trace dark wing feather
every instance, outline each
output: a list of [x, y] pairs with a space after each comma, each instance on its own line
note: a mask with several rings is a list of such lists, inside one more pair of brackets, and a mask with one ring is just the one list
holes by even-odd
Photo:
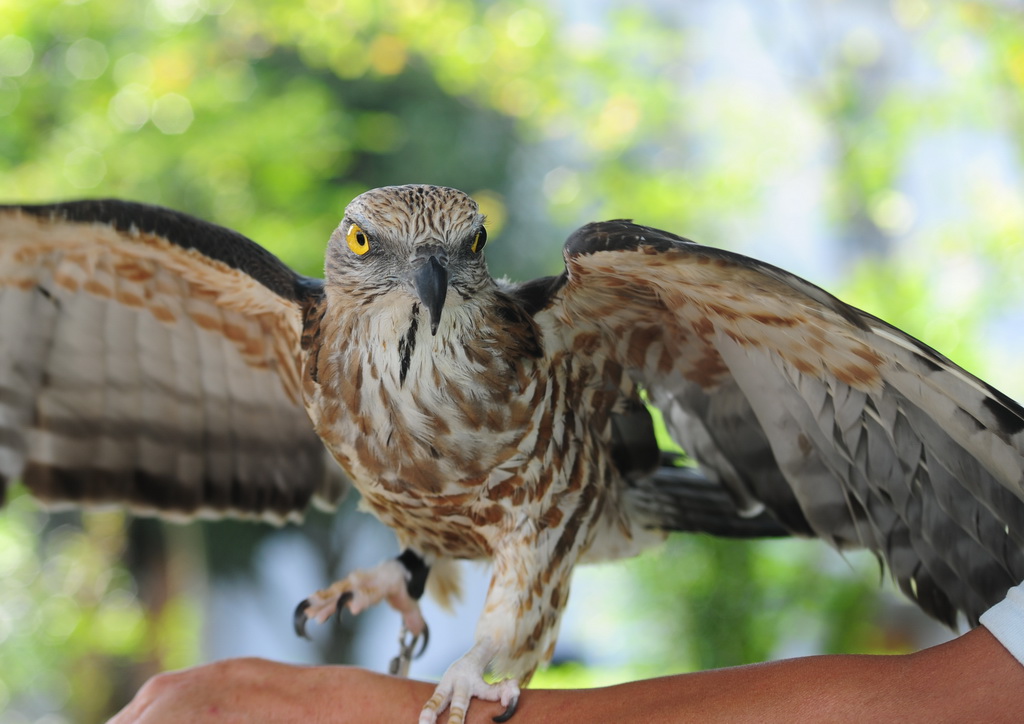
[[645, 527], [674, 531], [704, 533], [725, 537], [744, 538], [789, 536], [792, 531], [779, 523], [768, 510], [753, 516], [741, 514], [728, 491], [678, 454], [660, 450], [649, 410], [639, 399], [634, 398], [626, 401], [621, 410], [612, 415], [611, 455], [613, 463], [628, 484], [626, 501], [644, 520]]
[[667, 456], [662, 464], [646, 476], [631, 481], [632, 487], [628, 498], [635, 512], [641, 516], [647, 524], [663, 530], [706, 534], [731, 538], [789, 537], [793, 533], [776, 520], [768, 509], [754, 516], [740, 514], [732, 498], [720, 483], [710, 479], [700, 468], [674, 463], [671, 456]]
[[560, 285], [551, 284], [545, 312], [567, 321], [577, 333], [589, 330], [603, 337], [602, 351], [624, 365], [663, 413], [671, 433], [749, 516], [766, 508], [792, 532], [815, 534], [840, 547], [863, 546], [884, 557], [901, 589], [935, 617], [952, 624], [959, 610], [972, 622], [1024, 577], [1024, 409], [915, 339], [783, 270], [733, 253], [704, 247], [667, 233], [621, 221], [591, 224], [574, 233], [565, 247], [567, 270]]
[[165, 208], [112, 200], [0, 208], [0, 475], [4, 483], [19, 476], [36, 496], [50, 502], [84, 504], [122, 503], [142, 512], [173, 516], [229, 514], [278, 521], [298, 518], [312, 499], [334, 504], [345, 489], [339, 471], [328, 460], [302, 406], [300, 386], [303, 319], [322, 298], [322, 281], [298, 275], [264, 249], [238, 233]]

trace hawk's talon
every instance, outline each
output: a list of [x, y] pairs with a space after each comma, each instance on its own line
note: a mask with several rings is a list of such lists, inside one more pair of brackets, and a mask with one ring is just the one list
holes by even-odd
[[519, 701], [519, 696], [514, 696], [508, 704], [504, 712], [492, 718], [492, 721], [500, 723], [509, 721], [515, 713], [516, 713]]
[[414, 637], [411, 643], [414, 645], [418, 642], [422, 642], [418, 652], [412, 654], [412, 659], [418, 659], [423, 656], [429, 643], [430, 635], [429, 628], [424, 621], [423, 631], [421, 635]]
[[[306, 613], [313, 604], [310, 597], [301, 601], [296, 608], [293, 615], [293, 623], [295, 632], [299, 637], [311, 640], [306, 628], [307, 624], [311, 617]], [[335, 612], [340, 620], [341, 615], [348, 602], [352, 600], [354, 594], [350, 591], [346, 591], [339, 596], [335, 606]], [[322, 621], [327, 617], [319, 619]]]
[[[429, 629], [424, 622], [423, 631], [421, 635], [414, 634], [407, 628], [403, 626], [399, 639], [400, 650], [398, 655], [389, 662], [389, 674], [398, 676], [407, 677], [409, 666], [411, 661], [419, 658], [424, 654], [429, 642]], [[419, 651], [415, 650], [419, 643]]]
[[311, 604], [309, 599], [303, 599], [297, 606], [293, 615], [293, 625], [297, 636], [310, 640], [310, 638], [306, 630], [306, 626], [308, 618], [305, 612]]
[[353, 599], [354, 595], [352, 591], [346, 591], [340, 595], [336, 604], [335, 614], [340, 622], [342, 614], [348, 603]]
[[489, 684], [482, 676], [498, 647], [491, 639], [477, 642], [469, 652], [451, 665], [442, 677], [433, 694], [420, 712], [419, 724], [437, 724], [439, 714], [447, 708], [449, 712], [447, 724], [462, 724], [473, 699], [500, 702], [505, 711], [493, 719], [499, 722], [508, 721], [516, 710], [520, 693], [519, 682], [515, 679], [507, 679]]

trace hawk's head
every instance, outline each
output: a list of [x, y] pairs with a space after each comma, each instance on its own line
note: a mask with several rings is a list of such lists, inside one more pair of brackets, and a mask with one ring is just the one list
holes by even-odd
[[484, 219], [475, 202], [467, 194], [454, 189], [424, 185], [408, 185], [380, 188], [365, 192], [350, 202], [339, 226], [332, 235], [328, 247], [325, 275], [327, 283], [369, 300], [395, 291], [406, 292], [420, 301], [430, 314], [432, 333], [436, 333], [449, 288], [456, 293], [456, 298], [469, 299], [484, 286], [492, 283], [482, 253], [486, 238]]

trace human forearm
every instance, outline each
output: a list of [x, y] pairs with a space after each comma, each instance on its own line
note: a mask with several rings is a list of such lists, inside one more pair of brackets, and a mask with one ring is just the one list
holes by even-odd
[[[980, 628], [949, 643], [911, 655], [897, 656], [842, 655], [813, 657], [660, 678], [587, 691], [525, 691], [520, 709], [522, 721], [555, 719], [562, 724], [630, 721], [712, 724], [716, 722], [840, 722], [895, 721], [905, 722], [1020, 721], [1019, 694], [1024, 683], [1024, 669], [985, 629]], [[487, 721], [482, 711], [471, 711], [470, 722]]]
[[[947, 644], [907, 656], [819, 656], [647, 680], [591, 690], [525, 690], [513, 722], [554, 721], [564, 724], [634, 721], [663, 722], [830, 722], [897, 721], [904, 722], [1019, 721], [1018, 695], [1024, 685], [1024, 669], [985, 629], [980, 628]], [[264, 722], [278, 724], [305, 724], [379, 721], [414, 722], [434, 685], [346, 667], [298, 667], [256, 659], [238, 659], [156, 677], [111, 724], [174, 722]], [[468, 724], [489, 722], [502, 708], [494, 703], [475, 700], [469, 709]]]

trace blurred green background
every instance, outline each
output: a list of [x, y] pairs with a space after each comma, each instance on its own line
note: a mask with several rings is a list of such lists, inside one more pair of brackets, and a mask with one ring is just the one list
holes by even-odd
[[[558, 271], [562, 240], [574, 227], [596, 218], [626, 217], [769, 260], [906, 329], [1020, 399], [1024, 209], [1024, 19], [1017, 3], [913, 0], [722, 0], [610, 3], [441, 0], [69, 0], [0, 1], [0, 199], [11, 202], [111, 195], [167, 205], [239, 229], [305, 273], [319, 274], [325, 240], [353, 195], [373, 186], [413, 182], [452, 185], [475, 195], [490, 218], [490, 269], [517, 278]], [[105, 513], [45, 513], [15, 487], [0, 518], [0, 721], [103, 722], [154, 672], [254, 650], [243, 635], [230, 636], [241, 601], [268, 614], [256, 627], [289, 635], [290, 605], [324, 582], [395, 552], [389, 535], [347, 503], [338, 516], [312, 515], [304, 526], [276, 530], [235, 523], [171, 526]], [[893, 652], [913, 649], [941, 637], [893, 594], [874, 560], [801, 541], [742, 543], [676, 536], [663, 548], [625, 564], [580, 570], [555, 667], [536, 684], [580, 685], [819, 652]], [[361, 653], [350, 619], [319, 632], [315, 646], [258, 650], [287, 660], [354, 661], [382, 669], [399, 623], [386, 613], [377, 620], [388, 632], [378, 658]], [[310, 573], [298, 588], [274, 576], [294, 550]], [[477, 611], [459, 609], [466, 630]]]

